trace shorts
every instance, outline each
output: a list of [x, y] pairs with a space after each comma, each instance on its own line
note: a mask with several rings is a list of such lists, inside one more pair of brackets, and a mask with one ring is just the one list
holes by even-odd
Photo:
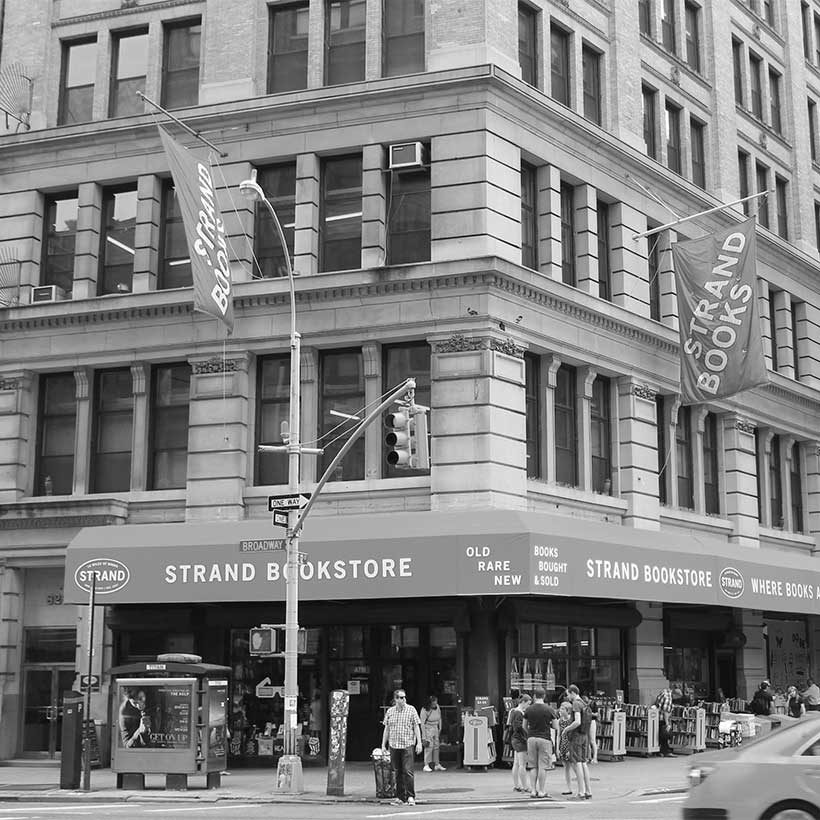
[[554, 768], [553, 759], [553, 745], [551, 740], [539, 737], [529, 737], [527, 741], [527, 751], [528, 755], [527, 768], [529, 770], [535, 769], [539, 772], [546, 771]]

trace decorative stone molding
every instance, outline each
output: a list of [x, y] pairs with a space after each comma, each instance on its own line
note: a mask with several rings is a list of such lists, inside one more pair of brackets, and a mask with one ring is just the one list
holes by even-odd
[[18, 390], [21, 386], [21, 380], [14, 378], [7, 378], [5, 379], [0, 379], [0, 390], [7, 391], [14, 391]]
[[77, 528], [87, 526], [97, 526], [122, 524], [127, 520], [129, 505], [127, 501], [114, 498], [93, 498], [41, 497], [0, 505], [0, 530], [11, 530], [57, 528]]
[[486, 344], [484, 340], [470, 337], [466, 337], [461, 333], [456, 333], [448, 339], [434, 344], [434, 349], [436, 353], [448, 353], [473, 351], [486, 349]]
[[657, 391], [647, 385], [634, 384], [632, 390], [634, 396], [650, 401], [654, 401], [657, 395]]
[[681, 74], [680, 69], [677, 65], [672, 65], [670, 73], [670, 78], [673, 84], [679, 87], [681, 84]]
[[78, 400], [87, 400], [89, 397], [89, 370], [85, 367], [74, 369], [75, 387], [75, 398]]
[[736, 429], [747, 434], [754, 435], [756, 429], [756, 425], [748, 420], [738, 419], [735, 423]]
[[311, 347], [307, 348], [300, 348], [300, 380], [302, 384], [315, 382], [317, 377], [317, 364], [318, 358], [316, 349]]
[[239, 360], [219, 357], [214, 357], [205, 361], [197, 361], [192, 363], [192, 371], [193, 375], [199, 375], [219, 373], [229, 373], [236, 372], [239, 368]]
[[363, 372], [364, 378], [374, 378], [379, 376], [381, 371], [380, 362], [380, 345], [377, 343], [366, 343], [362, 345]]
[[501, 340], [491, 337], [489, 341], [489, 345], [490, 349], [499, 352], [518, 358], [523, 358], [524, 354], [524, 348], [518, 345], [510, 338]]
[[132, 384], [132, 391], [134, 395], [145, 395], [147, 387], [147, 383], [148, 379], [147, 374], [147, 365], [143, 364], [136, 364], [131, 366]]

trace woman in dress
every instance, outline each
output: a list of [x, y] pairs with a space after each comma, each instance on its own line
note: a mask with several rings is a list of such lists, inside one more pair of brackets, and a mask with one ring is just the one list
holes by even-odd
[[562, 762], [567, 790], [562, 793], [565, 796], [573, 795], [571, 777], [573, 768], [568, 758], [569, 738], [563, 731], [573, 722], [573, 715], [571, 703], [567, 700], [563, 700], [559, 708], [558, 733], [558, 744], [557, 757]]
[[422, 708], [419, 718], [421, 725], [422, 742], [424, 747], [424, 764], [423, 771], [427, 772], [436, 771], [444, 771], [445, 767], [441, 765], [439, 760], [440, 736], [442, 725], [442, 714], [436, 695], [431, 695], [427, 706]]

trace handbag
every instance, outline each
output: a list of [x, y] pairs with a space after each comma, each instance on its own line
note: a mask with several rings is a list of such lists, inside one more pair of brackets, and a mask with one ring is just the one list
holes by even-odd
[[513, 732], [513, 728], [512, 724], [508, 724], [505, 728], [503, 736], [503, 741], [504, 745], [510, 745], [512, 740]]
[[422, 740], [422, 745], [423, 747], [427, 748], [431, 746], [431, 742], [430, 740], [426, 738]]

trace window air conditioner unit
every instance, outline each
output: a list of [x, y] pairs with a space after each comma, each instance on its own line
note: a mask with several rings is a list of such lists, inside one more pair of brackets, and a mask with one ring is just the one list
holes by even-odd
[[416, 168], [420, 168], [424, 166], [426, 162], [426, 150], [423, 143], [418, 141], [414, 142], [389, 145], [389, 170], [399, 170]]
[[35, 304], [59, 301], [66, 299], [66, 291], [55, 285], [34, 286], [32, 289], [31, 303]]

